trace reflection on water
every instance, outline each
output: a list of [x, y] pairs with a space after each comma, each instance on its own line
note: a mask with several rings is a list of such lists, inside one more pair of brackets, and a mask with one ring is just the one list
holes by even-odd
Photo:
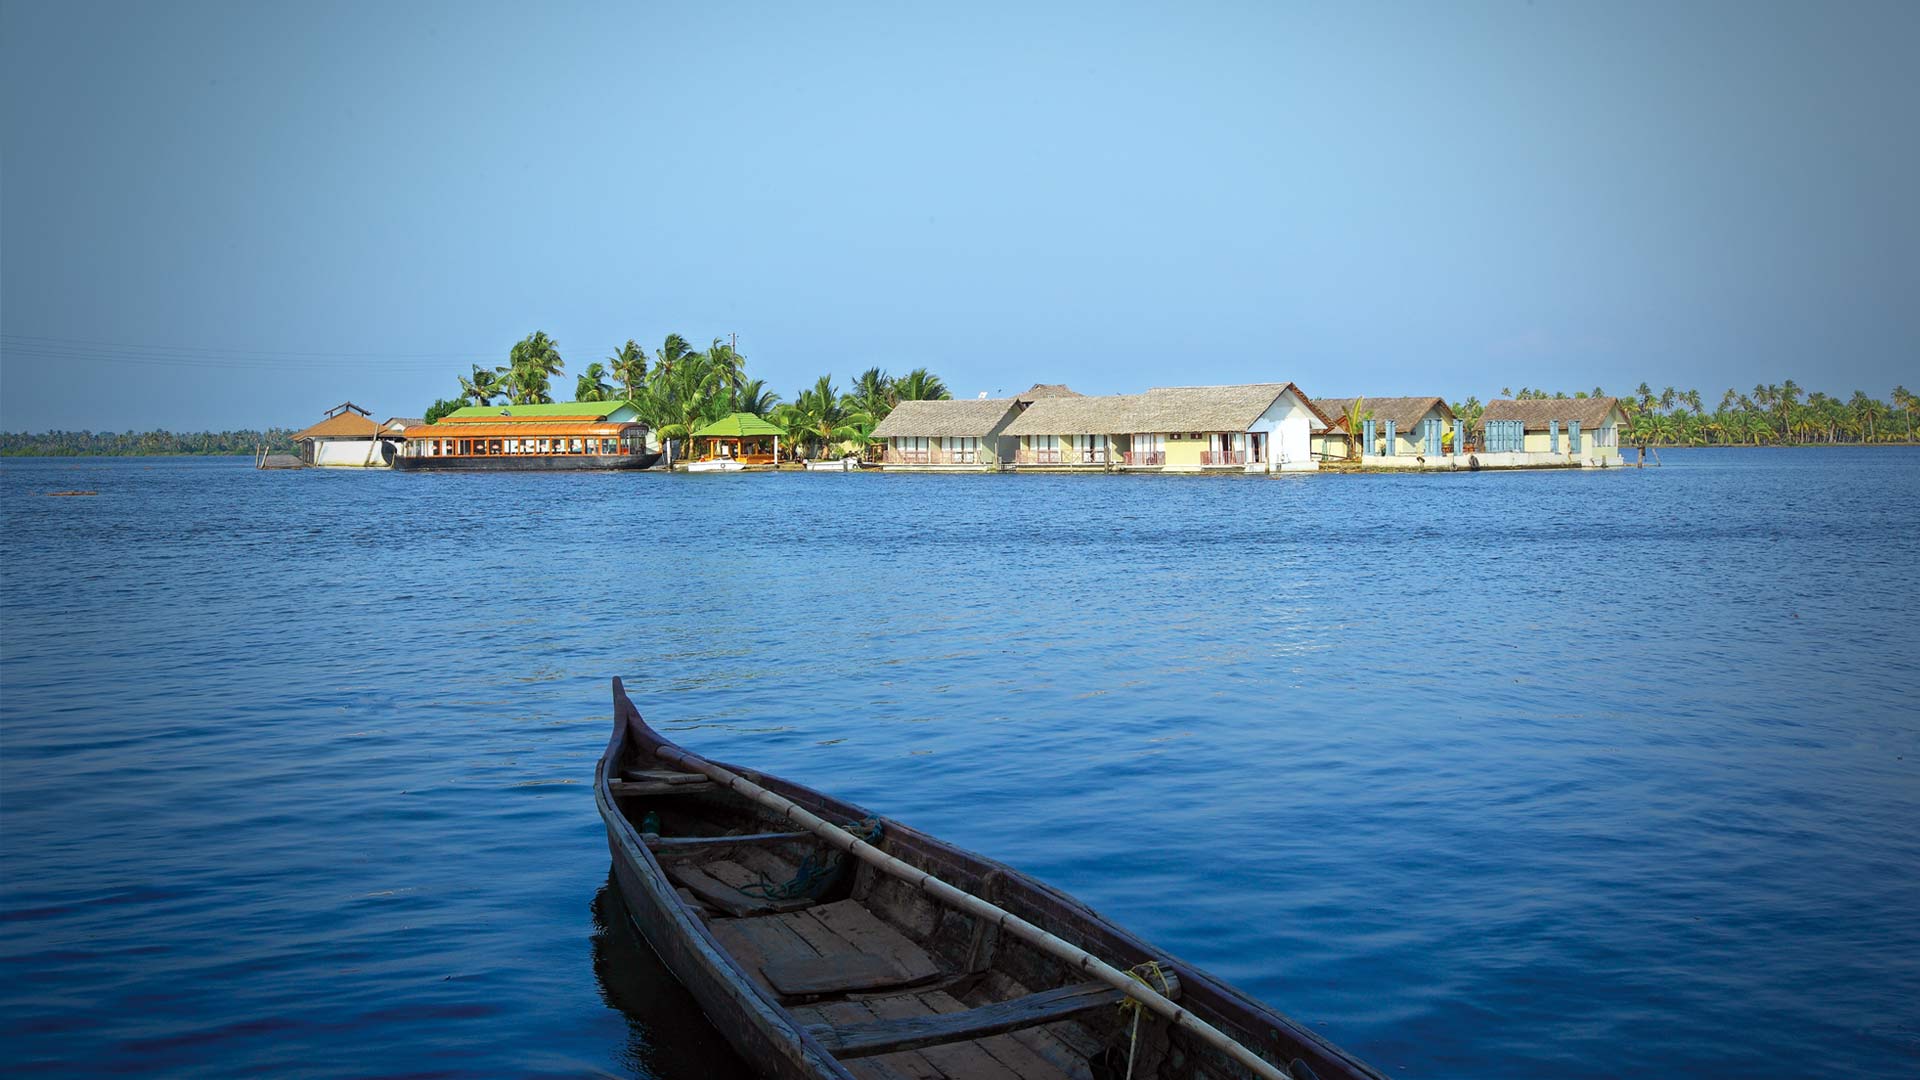
[[625, 1014], [629, 1029], [628, 1045], [619, 1060], [632, 1074], [668, 1080], [748, 1080], [753, 1074], [740, 1062], [701, 1011], [689, 993], [677, 982], [637, 930], [626, 911], [617, 880], [610, 874], [592, 901], [593, 971], [608, 1006]]

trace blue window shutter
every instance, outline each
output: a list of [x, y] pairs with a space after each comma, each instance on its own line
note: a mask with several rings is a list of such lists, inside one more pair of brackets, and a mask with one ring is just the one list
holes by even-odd
[[1465, 443], [1465, 423], [1463, 419], [1457, 417], [1454, 422], [1454, 432], [1453, 449], [1455, 454], [1464, 453]]
[[1569, 448], [1571, 452], [1577, 454], [1581, 452], [1580, 426], [1578, 421], [1569, 421]]
[[1385, 421], [1385, 430], [1386, 450], [1388, 455], [1397, 455], [1397, 446], [1395, 445], [1396, 425], [1394, 420], [1389, 419]]

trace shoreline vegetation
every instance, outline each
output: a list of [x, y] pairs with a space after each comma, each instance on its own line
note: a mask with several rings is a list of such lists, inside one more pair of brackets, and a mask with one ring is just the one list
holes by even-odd
[[[746, 360], [734, 342], [715, 338], [706, 349], [696, 349], [680, 334], [669, 334], [651, 355], [632, 338], [604, 360], [589, 362], [574, 380], [574, 401], [628, 401], [658, 439], [685, 442], [694, 430], [734, 413], [751, 413], [781, 428], [789, 445], [813, 455], [864, 451], [873, 430], [901, 400], [951, 400], [944, 381], [924, 366], [897, 377], [876, 366], [856, 374], [844, 392], [824, 373], [788, 401], [757, 378], [748, 378]], [[1857, 389], [1846, 399], [1803, 389], [1791, 378], [1782, 384], [1757, 384], [1745, 393], [1728, 387], [1711, 412], [1699, 390], [1667, 387], [1656, 392], [1647, 382], [1619, 398], [1629, 417], [1621, 445], [1654, 450], [1714, 446], [1916, 446], [1916, 396], [1902, 385], [1885, 402]], [[296, 452], [289, 428], [212, 432], [0, 432], [0, 457], [231, 456]], [[555, 340], [539, 330], [513, 344], [503, 365], [470, 365], [470, 375], [457, 376], [458, 394], [433, 402], [423, 415], [429, 424], [464, 406], [551, 404], [555, 380], [564, 381], [565, 364]], [[1546, 400], [1608, 396], [1599, 386], [1570, 395], [1525, 387], [1500, 390], [1502, 398]], [[1474, 395], [1450, 404], [1475, 438], [1485, 405]], [[1363, 398], [1352, 407], [1365, 412]]]
[[251, 456], [264, 444], [271, 452], [298, 453], [291, 439], [294, 428], [272, 428], [260, 430], [176, 433], [168, 430], [113, 432], [71, 431], [55, 430], [42, 433], [0, 432], [0, 457], [137, 457], [160, 456]]
[[[857, 373], [844, 393], [826, 373], [786, 401], [761, 379], [747, 377], [747, 361], [734, 342], [714, 338], [706, 349], [695, 349], [684, 336], [670, 333], [651, 355], [632, 338], [606, 359], [589, 363], [575, 379], [573, 401], [629, 401], [657, 439], [685, 444], [696, 430], [733, 414], [752, 414], [780, 428], [789, 446], [819, 453], [857, 452], [867, 446], [872, 430], [903, 400], [950, 400], [952, 396], [943, 381], [924, 366], [897, 377], [876, 366]], [[509, 351], [506, 364], [491, 368], [471, 364], [471, 374], [457, 377], [459, 394], [435, 401], [423, 416], [430, 424], [461, 407], [553, 403], [552, 383], [564, 379], [564, 363], [555, 340], [538, 330], [517, 342]]]
[[[1857, 390], [1844, 400], [1818, 391], [1806, 392], [1791, 378], [1783, 384], [1757, 384], [1747, 393], [1728, 387], [1711, 413], [1699, 391], [1668, 386], [1657, 392], [1644, 381], [1631, 393], [1618, 398], [1630, 421], [1622, 433], [1622, 445], [1654, 450], [1714, 446], [1757, 446], [1916, 445], [1915, 409], [1920, 399], [1900, 384], [1890, 391], [1891, 404]], [[1451, 404], [1456, 415], [1466, 420], [1469, 433], [1474, 433], [1484, 406], [1475, 396]], [[1569, 395], [1522, 387], [1517, 394], [1503, 387], [1500, 397], [1518, 400], [1566, 400]], [[1577, 399], [1607, 396], [1598, 386], [1570, 396]]]

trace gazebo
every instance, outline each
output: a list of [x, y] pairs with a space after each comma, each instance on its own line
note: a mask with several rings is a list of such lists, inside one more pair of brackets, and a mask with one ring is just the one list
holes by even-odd
[[691, 437], [705, 440], [702, 460], [733, 460], [745, 465], [779, 463], [779, 440], [783, 432], [781, 428], [752, 413], [736, 412], [694, 431]]

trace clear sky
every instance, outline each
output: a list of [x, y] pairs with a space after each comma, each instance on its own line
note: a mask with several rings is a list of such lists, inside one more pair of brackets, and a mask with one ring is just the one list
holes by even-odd
[[902, 4], [8, 3], [0, 11], [0, 429], [235, 428], [307, 422], [346, 397], [382, 414], [418, 415], [473, 362], [493, 364], [534, 328], [557, 338], [571, 375], [624, 340], [737, 335], [751, 370], [788, 396], [820, 373], [929, 365], [961, 396], [1063, 381], [1089, 393], [1157, 385], [1292, 379], [1312, 394], [1495, 396], [1502, 386], [1624, 390], [1642, 380], [1718, 392], [1787, 379], [1834, 393], [1920, 385], [1920, 2], [1698, 2], [1075, 5]]

